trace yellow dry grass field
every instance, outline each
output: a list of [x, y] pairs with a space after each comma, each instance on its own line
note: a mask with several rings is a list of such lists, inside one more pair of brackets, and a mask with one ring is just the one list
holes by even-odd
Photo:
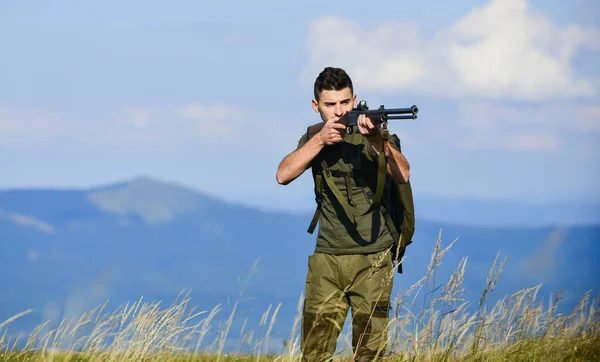
[[[381, 360], [389, 361], [600, 361], [600, 317], [597, 306], [598, 298], [593, 298], [589, 293], [582, 295], [579, 304], [569, 313], [561, 314], [556, 311], [560, 300], [560, 292], [553, 298], [552, 303], [542, 302], [538, 296], [539, 285], [504, 297], [492, 306], [486, 303], [489, 293], [493, 292], [506, 260], [494, 260], [478, 300], [473, 305], [464, 298], [463, 281], [467, 263], [467, 257], [462, 259], [453, 273], [440, 281], [436, 272], [444, 256], [457, 240], [442, 248], [440, 232], [426, 275], [395, 298], [388, 331], [388, 349], [381, 352]], [[64, 319], [57, 328], [44, 332], [47, 323], [42, 324], [26, 337], [13, 337], [9, 330], [10, 324], [30, 311], [24, 311], [0, 323], [0, 361], [124, 361], [300, 361], [299, 329], [302, 295], [298, 305], [298, 313], [288, 339], [283, 344], [281, 353], [274, 354], [267, 349], [272, 328], [276, 322], [280, 305], [272, 306], [262, 315], [261, 326], [265, 332], [260, 336], [252, 331], [239, 331], [254, 347], [251, 353], [230, 354], [224, 349], [227, 338], [238, 331], [230, 330], [236, 314], [236, 304], [224, 324], [213, 326], [214, 318], [221, 310], [220, 304], [209, 310], [198, 310], [190, 305], [190, 298], [183, 294], [171, 305], [164, 308], [157, 302], [145, 302], [143, 298], [112, 313], [105, 313], [105, 304], [74, 319]], [[333, 360], [352, 361], [351, 345], [347, 342], [345, 347], [339, 348]], [[341, 334], [340, 341], [350, 341], [352, 336]], [[213, 332], [213, 338], [208, 339], [209, 331]]]

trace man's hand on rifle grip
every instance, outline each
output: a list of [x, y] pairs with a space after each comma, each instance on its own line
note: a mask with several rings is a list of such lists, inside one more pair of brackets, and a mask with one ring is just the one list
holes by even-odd
[[318, 136], [322, 144], [327, 145], [331, 145], [342, 141], [344, 134], [346, 130], [346, 126], [338, 121], [337, 117], [333, 117], [327, 121], [326, 121]]
[[368, 137], [371, 136], [375, 136], [379, 134], [379, 128], [374, 124], [370, 118], [363, 114], [358, 115], [357, 123], [358, 127], [361, 134]]

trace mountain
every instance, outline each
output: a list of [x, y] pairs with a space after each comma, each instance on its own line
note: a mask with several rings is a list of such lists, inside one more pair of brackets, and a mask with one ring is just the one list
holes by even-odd
[[416, 194], [415, 201], [418, 205], [416, 212], [418, 217], [452, 223], [475, 225], [500, 226], [535, 226], [558, 225], [568, 226], [579, 225], [589, 225], [600, 224], [600, 202], [591, 198], [587, 200], [549, 200], [544, 202], [501, 200], [457, 199], [422, 197]]
[[[209, 312], [218, 303], [224, 304], [219, 321], [226, 319], [241, 291], [243, 295], [238, 306], [234, 335], [239, 329], [243, 318], [248, 318], [248, 328], [258, 328], [262, 314], [272, 305], [282, 304], [273, 333], [280, 338], [288, 338], [304, 284], [308, 257], [314, 249], [314, 235], [305, 233], [312, 215], [288, 214], [224, 202], [181, 185], [144, 177], [94, 188], [73, 190], [35, 189], [6, 190], [0, 193], [0, 321], [31, 307], [34, 312], [11, 323], [12, 327], [27, 330], [43, 321], [78, 315], [110, 300], [109, 310], [143, 298], [147, 301], [161, 300], [168, 304], [184, 290], [191, 290], [192, 303]], [[493, 226], [485, 227], [435, 221], [419, 218], [413, 244], [409, 247], [403, 273], [396, 276], [394, 290], [397, 294], [425, 275], [438, 235], [442, 229], [442, 247], [459, 238], [445, 257], [437, 275], [438, 284], [446, 281], [464, 256], [468, 257], [465, 287], [476, 303], [496, 254], [509, 257], [495, 292], [495, 300], [508, 293], [544, 282], [541, 297], [547, 298], [558, 289], [565, 289], [564, 302], [567, 307], [573, 306], [588, 289], [599, 290], [600, 267], [595, 260], [600, 251], [600, 225]]]

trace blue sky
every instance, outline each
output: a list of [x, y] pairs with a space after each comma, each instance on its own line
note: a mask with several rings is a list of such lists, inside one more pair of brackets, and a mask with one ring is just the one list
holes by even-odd
[[420, 107], [419, 120], [390, 123], [390, 130], [399, 134], [411, 165], [413, 188], [418, 196], [486, 198], [513, 200], [600, 199], [600, 175], [600, 57], [600, 4], [594, 0], [558, 0], [429, 1], [422, 4], [395, 1], [355, 2], [343, 1], [291, 3], [272, 1], [233, 2], [160, 1], [128, 2], [108, 1], [0, 2], [0, 80], [0, 187], [84, 187], [124, 180], [140, 175], [176, 182], [234, 201], [293, 210], [313, 208], [312, 184], [308, 173], [286, 188], [275, 183], [275, 171], [280, 160], [293, 149], [306, 126], [319, 120], [310, 107], [313, 80], [322, 68], [330, 65], [344, 67], [354, 79], [358, 98], [367, 100], [371, 106], [405, 107], [416, 104]]

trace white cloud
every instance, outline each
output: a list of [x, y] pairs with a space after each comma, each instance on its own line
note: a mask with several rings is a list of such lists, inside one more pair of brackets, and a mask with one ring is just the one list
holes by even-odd
[[486, 133], [468, 134], [461, 138], [459, 138], [455, 141], [458, 146], [465, 149], [482, 150], [497, 150], [499, 149], [513, 151], [552, 151], [563, 147], [565, 143], [555, 134], [550, 132], [542, 131], [510, 132], [503, 131], [495, 133]]
[[571, 114], [575, 114], [576, 118], [569, 120], [573, 122], [572, 123], [572, 127], [579, 129], [583, 131], [600, 131], [600, 105], [593, 105], [585, 107], [579, 108]]
[[90, 122], [89, 126], [80, 130], [80, 136], [87, 142], [96, 143], [100, 142], [119, 143], [153, 143], [159, 141], [163, 135], [164, 131], [164, 118], [148, 107], [126, 107], [115, 119], [109, 120], [104, 124], [100, 122]]
[[[204, 104], [200, 103], [190, 103], [161, 108], [155, 108], [148, 106], [131, 106], [111, 113], [107, 112], [99, 115], [90, 112], [79, 117], [73, 115], [57, 117], [47, 112], [25, 113], [15, 109], [0, 109], [0, 141], [3, 145], [20, 147], [52, 144], [56, 143], [99, 146], [111, 145], [148, 146], [164, 146], [168, 147], [193, 144], [214, 147], [225, 145], [250, 145], [267, 140], [273, 146], [289, 146], [289, 140], [284, 138], [293, 132], [299, 136], [304, 129], [304, 124], [292, 125], [288, 117], [276, 118], [270, 111], [240, 109], [225, 103]], [[292, 119], [294, 121], [302, 118], [299, 116]]]
[[331, 65], [345, 68], [361, 90], [389, 91], [406, 91], [446, 97], [502, 97], [528, 99], [545, 99], [555, 97], [587, 96], [595, 94], [597, 90], [590, 80], [576, 78], [571, 62], [579, 48], [600, 49], [600, 28], [584, 28], [574, 24], [560, 28], [529, 6], [525, 0], [493, 0], [483, 6], [474, 9], [448, 28], [440, 29], [432, 39], [424, 39], [416, 26], [404, 23], [380, 23], [371, 28], [366, 28], [351, 20], [335, 17], [322, 17], [312, 23], [306, 41], [308, 64], [303, 74], [307, 82], [312, 82], [323, 67]]
[[200, 136], [231, 136], [236, 130], [238, 125], [240, 112], [238, 112], [229, 106], [223, 105], [206, 105], [196, 103], [182, 106], [177, 109], [177, 113], [183, 120], [188, 121], [188, 124], [191, 128], [192, 132]]
[[502, 149], [532, 151], [544, 151], [568, 148], [588, 153], [594, 150], [599, 151], [596, 140], [600, 133], [600, 106], [591, 104], [555, 103], [541, 105], [517, 106], [509, 106], [486, 102], [467, 102], [460, 105], [459, 111], [460, 115], [458, 125], [462, 127], [461, 147], [480, 149]]
[[64, 121], [50, 112], [46, 111], [31, 111], [25, 112], [7, 108], [0, 108], [0, 143], [4, 145], [24, 145], [54, 138], [61, 134], [64, 130]]
[[130, 125], [134, 127], [142, 129], [148, 127], [150, 123], [151, 114], [151, 110], [146, 108], [138, 107], [134, 107], [130, 108], [127, 108], [123, 113], [121, 120], [124, 124]]
[[[304, 130], [305, 124], [299, 124], [295, 125], [287, 123], [302, 118], [297, 116], [291, 118], [285, 117], [277, 117], [270, 110], [265, 111], [260, 109], [242, 109], [226, 103], [215, 103], [207, 104], [195, 102], [161, 109], [146, 108], [140, 107], [125, 110], [122, 116], [117, 118], [117, 122], [109, 123], [109, 127], [105, 130], [97, 130], [101, 136], [89, 135], [102, 142], [121, 144], [178, 145], [193, 143], [217, 148], [225, 145], [232, 146], [252, 146], [260, 142], [268, 142], [270, 146], [289, 147], [289, 140], [285, 138], [292, 132], [299, 137]], [[293, 142], [297, 141], [296, 137]]]
[[177, 111], [180, 116], [184, 119], [207, 122], [214, 121], [220, 121], [234, 118], [238, 115], [232, 107], [220, 104], [214, 105], [207, 105], [196, 103], [178, 107]]
[[552, 150], [557, 148], [563, 144], [556, 134], [541, 131], [531, 131], [529, 132], [518, 133], [504, 139], [504, 145], [511, 150]]
[[552, 103], [540, 105], [503, 105], [487, 102], [468, 102], [461, 104], [460, 109], [462, 117], [461, 124], [484, 131], [501, 126], [508, 126], [512, 128], [523, 127], [533, 127], [556, 131], [576, 131], [587, 132], [600, 131], [600, 106], [593, 104], [559, 103]]
[[234, 107], [226, 104], [210, 104], [193, 103], [158, 109], [147, 107], [128, 107], [102, 131], [98, 129], [90, 135], [92, 142], [107, 142], [119, 144], [165, 144], [180, 143], [184, 141], [204, 141], [217, 138], [223, 140], [231, 137], [239, 127], [239, 123], [244, 120], [239, 118], [239, 114]]
[[20, 146], [41, 144], [39, 142], [69, 142], [99, 144], [152, 144], [174, 142], [185, 140], [201, 140], [210, 137], [227, 137], [240, 128], [240, 120], [234, 108], [227, 105], [213, 105], [191, 104], [162, 109], [140, 106], [131, 106], [110, 115], [106, 114], [101, 118], [90, 113], [83, 118], [76, 118], [72, 116], [57, 116], [47, 111], [24, 112], [16, 109], [0, 108], [0, 144]]

